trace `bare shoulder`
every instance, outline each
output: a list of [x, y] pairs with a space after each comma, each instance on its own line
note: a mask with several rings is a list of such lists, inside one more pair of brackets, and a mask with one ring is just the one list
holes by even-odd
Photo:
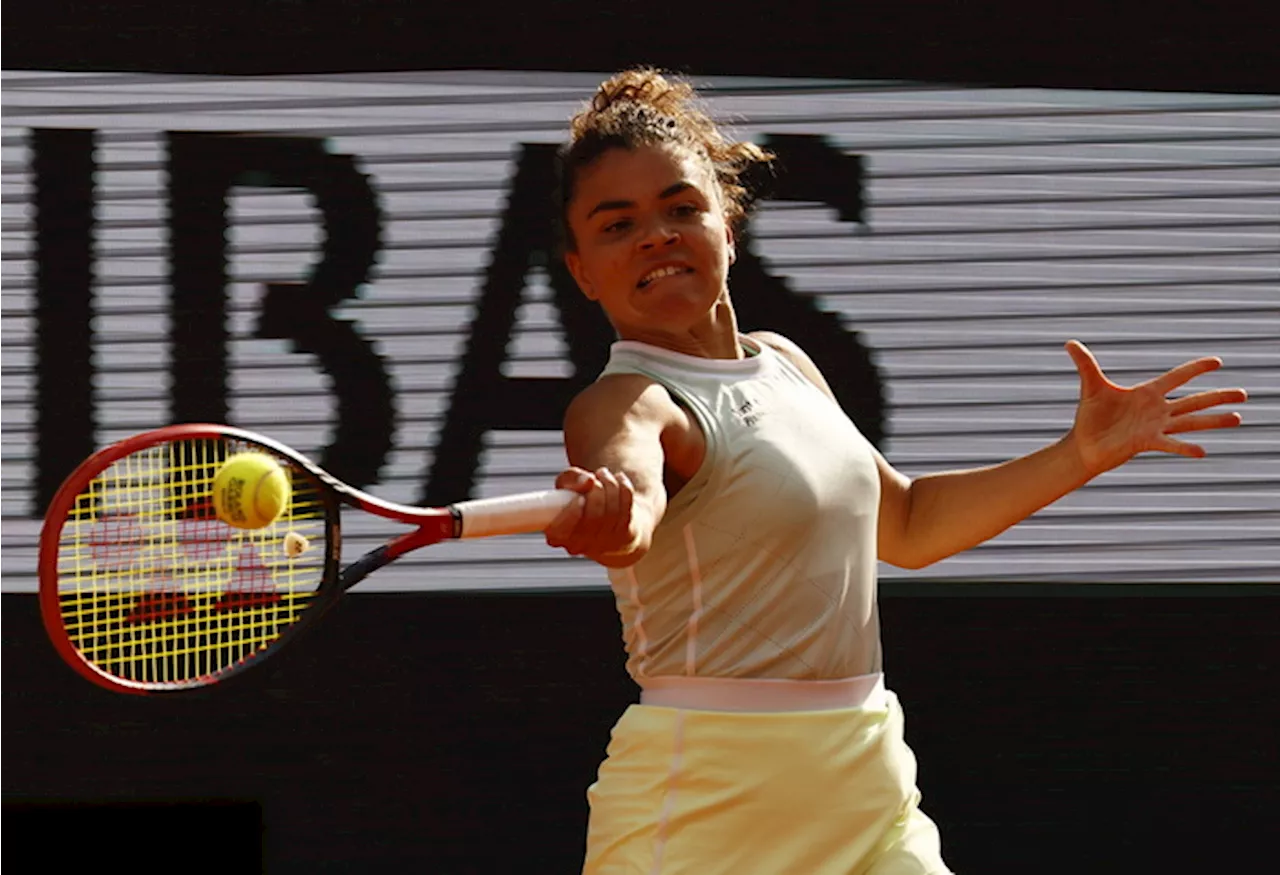
[[667, 424], [678, 411], [668, 392], [652, 378], [639, 374], [622, 373], [605, 375], [584, 388], [570, 403], [565, 416], [565, 428], [590, 426], [616, 428], [627, 422], [652, 424], [661, 427]]
[[688, 410], [676, 402], [664, 386], [649, 377], [635, 374], [610, 374], [599, 379], [577, 395], [568, 408], [564, 422], [565, 446], [572, 463], [590, 466], [602, 459], [612, 459], [657, 448], [670, 471], [678, 477], [689, 478], [701, 463], [705, 452], [705, 439], [700, 427]]
[[818, 387], [829, 396], [834, 398], [834, 394], [818, 367], [801, 347], [786, 337], [775, 332], [767, 331], [753, 331], [746, 335], [761, 343], [766, 344], [784, 356]]
[[758, 330], [746, 333], [748, 337], [766, 344], [790, 356], [796, 356], [806, 359], [809, 358], [800, 347], [788, 338], [778, 333], [770, 331]]
[[566, 410], [563, 425], [564, 439], [571, 459], [592, 457], [601, 448], [621, 442], [654, 440], [656, 444], [681, 420], [681, 413], [665, 388], [651, 378], [637, 374], [610, 374], [600, 378], [585, 388], [575, 397]]

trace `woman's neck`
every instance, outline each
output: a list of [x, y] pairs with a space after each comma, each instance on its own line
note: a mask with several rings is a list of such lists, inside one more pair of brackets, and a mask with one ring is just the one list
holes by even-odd
[[744, 355], [737, 326], [736, 315], [730, 301], [725, 296], [708, 313], [706, 319], [682, 331], [670, 332], [652, 329], [631, 328], [618, 331], [620, 339], [637, 341], [692, 356], [715, 359], [742, 359]]

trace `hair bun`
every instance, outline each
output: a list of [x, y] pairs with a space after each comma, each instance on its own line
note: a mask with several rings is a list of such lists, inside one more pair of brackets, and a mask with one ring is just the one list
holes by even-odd
[[678, 79], [669, 79], [656, 69], [647, 67], [639, 67], [620, 72], [600, 85], [592, 101], [592, 109], [598, 113], [603, 113], [616, 103], [633, 103], [651, 106], [662, 114], [675, 117], [695, 101], [695, 92], [688, 83]]

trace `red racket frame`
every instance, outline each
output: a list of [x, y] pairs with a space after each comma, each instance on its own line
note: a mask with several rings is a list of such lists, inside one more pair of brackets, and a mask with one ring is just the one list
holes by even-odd
[[[52, 643], [62, 659], [89, 681], [114, 691], [145, 695], [194, 689], [221, 682], [264, 660], [314, 622], [340, 595], [374, 571], [410, 551], [461, 535], [461, 514], [449, 508], [418, 508], [384, 501], [345, 484], [302, 455], [277, 441], [247, 430], [216, 424], [184, 424], [169, 426], [135, 435], [99, 450], [78, 466], [65, 480], [50, 503], [41, 532], [39, 552], [39, 597], [43, 622]], [[91, 481], [116, 461], [147, 448], [169, 442], [205, 439], [230, 439], [262, 447], [294, 464], [314, 478], [325, 508], [326, 548], [322, 581], [310, 606], [274, 641], [262, 650], [254, 651], [233, 666], [211, 674], [161, 686], [117, 677], [106, 673], [81, 656], [64, 627], [58, 587], [58, 556], [61, 533], [75, 502]], [[345, 504], [381, 517], [417, 527], [378, 547], [340, 571], [341, 540], [339, 506]]]

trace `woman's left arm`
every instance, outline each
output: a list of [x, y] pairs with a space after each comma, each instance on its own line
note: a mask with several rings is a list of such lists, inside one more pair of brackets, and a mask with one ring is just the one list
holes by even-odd
[[1167, 395], [1195, 378], [1222, 366], [1221, 360], [1212, 356], [1189, 361], [1141, 384], [1126, 388], [1107, 379], [1090, 350], [1074, 339], [1065, 345], [1079, 372], [1081, 392], [1073, 426], [1062, 439], [1036, 452], [992, 467], [924, 475], [911, 481], [901, 532], [893, 540], [901, 545], [906, 567], [920, 568], [970, 548], [995, 536], [1106, 471], [1118, 467], [1142, 452], [1156, 451], [1198, 458], [1205, 456], [1203, 447], [1173, 437], [1187, 432], [1234, 427], [1241, 423], [1241, 414], [1214, 409], [1226, 404], [1243, 403], [1248, 396], [1239, 388], [1203, 391], [1172, 399]]
[[[1107, 378], [1090, 351], [1074, 339], [1065, 345], [1080, 375], [1081, 396], [1072, 428], [1062, 439], [1031, 454], [991, 467], [936, 473], [908, 479], [876, 452], [882, 485], [877, 552], [882, 560], [904, 568], [921, 568], [987, 541], [1102, 473], [1119, 466], [1143, 451], [1159, 451], [1197, 458], [1205, 456], [1204, 448], [1172, 437], [1182, 433], [1239, 426], [1240, 414], [1213, 409], [1247, 400], [1245, 391], [1237, 388], [1205, 391], [1170, 400], [1169, 393], [1199, 376], [1222, 366], [1221, 360], [1212, 356], [1189, 361], [1137, 386], [1121, 387]], [[786, 354], [830, 396], [832, 391], [807, 355], [787, 339], [761, 332], [755, 335]]]

